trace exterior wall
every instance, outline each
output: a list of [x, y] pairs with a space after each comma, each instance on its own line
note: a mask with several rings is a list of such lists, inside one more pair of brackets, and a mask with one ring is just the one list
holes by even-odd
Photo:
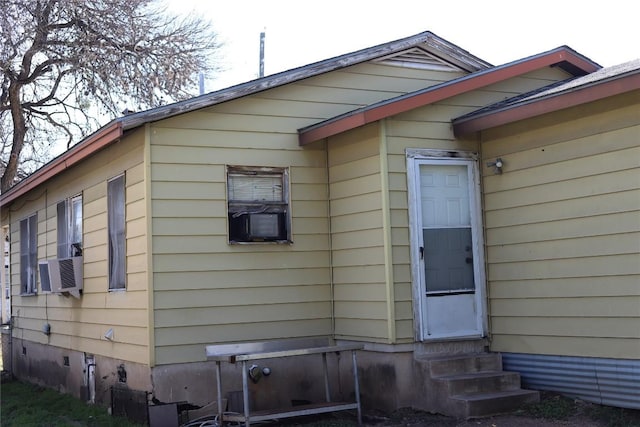
[[334, 292], [335, 338], [362, 341], [398, 344], [414, 342], [413, 299], [409, 243], [408, 198], [407, 189], [406, 148], [422, 148], [446, 150], [480, 151], [476, 141], [455, 141], [450, 124], [451, 119], [496, 101], [568, 77], [562, 70], [544, 69], [468, 94], [463, 95], [392, 117], [380, 123], [370, 125], [330, 138], [328, 144], [331, 211], [331, 240]]
[[[85, 353], [145, 365], [149, 360], [148, 304], [146, 250], [146, 220], [143, 152], [144, 132], [138, 131], [112, 146], [96, 154], [81, 164], [65, 172], [8, 206], [3, 206], [3, 219], [7, 215], [11, 233], [12, 329], [13, 339], [22, 342], [24, 346], [37, 345], [38, 350], [21, 356], [24, 361], [14, 364], [14, 373], [19, 377], [32, 378], [36, 366], [56, 366], [62, 363], [61, 352], [77, 354]], [[38, 276], [38, 295], [20, 296], [20, 220], [36, 212], [38, 216], [38, 260], [56, 258], [57, 222], [56, 204], [60, 201], [82, 193], [83, 203], [83, 258], [84, 290], [80, 299], [53, 294], [42, 294]], [[107, 265], [108, 251], [106, 197], [107, 179], [126, 172], [127, 252], [127, 291], [108, 292]], [[108, 341], [102, 337], [108, 328], [114, 328], [114, 341]], [[42, 331], [47, 322], [51, 328], [51, 335], [45, 335]], [[69, 391], [76, 394], [77, 389], [74, 384]], [[14, 353], [21, 348], [14, 343]]]
[[560, 70], [549, 68], [491, 86], [479, 91], [458, 96], [386, 119], [385, 132], [389, 179], [389, 205], [390, 213], [394, 287], [395, 319], [396, 343], [414, 342], [413, 296], [412, 287], [411, 258], [409, 242], [410, 231], [409, 224], [407, 182], [406, 149], [423, 149], [454, 150], [478, 152], [480, 147], [475, 141], [468, 140], [464, 141], [455, 139], [451, 126], [452, 119], [486, 105], [514, 95], [568, 77]]
[[341, 339], [365, 340], [371, 342], [389, 342], [392, 337], [388, 328], [393, 318], [387, 307], [388, 296], [387, 291], [382, 190], [382, 179], [380, 159], [378, 125], [374, 124], [329, 139], [328, 145], [331, 248], [334, 305], [335, 337]]
[[505, 352], [630, 359], [640, 358], [640, 210], [640, 119], [638, 115], [638, 91], [484, 132], [482, 136], [483, 163], [501, 156], [505, 164], [502, 175], [494, 175], [486, 169], [484, 181], [488, 272], [493, 351]]
[[[62, 348], [20, 339], [14, 336], [12, 344], [12, 356], [13, 372], [22, 379], [85, 399], [89, 396], [89, 385], [85, 357], [86, 353], [74, 350]], [[150, 371], [147, 365], [141, 364], [120, 359], [96, 355], [94, 359], [95, 365], [95, 403], [105, 406], [110, 405], [110, 391], [112, 386], [117, 386], [134, 390], [151, 390]], [[118, 374], [119, 370], [125, 373], [124, 377]]]
[[[152, 228], [153, 232], [155, 365], [205, 361], [205, 346], [209, 344], [302, 337], [329, 336], [333, 334], [327, 160], [327, 152], [324, 142], [301, 148], [298, 144], [297, 129], [364, 105], [457, 77], [459, 73], [437, 72], [361, 63], [349, 68], [287, 85], [155, 123], [151, 127]], [[289, 167], [293, 245], [273, 244], [229, 245], [227, 231], [225, 165]], [[380, 335], [354, 330], [349, 335], [379, 339]]]

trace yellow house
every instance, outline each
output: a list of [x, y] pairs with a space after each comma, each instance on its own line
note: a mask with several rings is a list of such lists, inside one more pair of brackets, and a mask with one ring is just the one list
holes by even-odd
[[[149, 392], [154, 400], [204, 405], [217, 399], [215, 371], [204, 350], [264, 342], [361, 343], [365, 348], [357, 353], [363, 407], [389, 409], [410, 406], [460, 416], [482, 415], [538, 398], [536, 393], [521, 388], [518, 374], [502, 370], [502, 359], [533, 388], [555, 388], [549, 373], [560, 362], [567, 376], [563, 384], [577, 384], [586, 357], [598, 371], [604, 366], [629, 368], [606, 393], [614, 397], [606, 402], [636, 408], [640, 347], [638, 127], [638, 65], [610, 71], [565, 46], [501, 66], [492, 66], [429, 31], [166, 106], [119, 117], [2, 195], [1, 225], [10, 242], [12, 370], [16, 376], [107, 404], [111, 388]], [[273, 374], [251, 386], [252, 408], [297, 400], [315, 401], [325, 391], [314, 376], [309, 357], [298, 362], [270, 361]], [[353, 374], [338, 356], [339, 380]], [[239, 378], [220, 391], [227, 396], [239, 388]], [[238, 365], [228, 365], [225, 374], [240, 378]], [[355, 391], [345, 384], [338, 393], [347, 397]], [[576, 96], [582, 89], [600, 98]], [[574, 395], [582, 393], [575, 387], [560, 390]], [[491, 401], [489, 410], [477, 403]]]

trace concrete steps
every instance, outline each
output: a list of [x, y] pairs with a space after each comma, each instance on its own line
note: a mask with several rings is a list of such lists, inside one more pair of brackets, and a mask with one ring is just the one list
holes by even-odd
[[525, 404], [539, 401], [539, 392], [521, 389], [520, 375], [515, 372], [503, 371], [501, 356], [496, 353], [473, 353], [469, 354], [443, 355], [422, 357], [417, 359], [420, 363], [426, 364], [430, 382], [435, 394], [432, 403], [436, 406], [435, 411], [447, 415], [465, 419], [492, 415], [512, 411]]
[[464, 418], [475, 418], [489, 416], [512, 411], [527, 404], [539, 402], [539, 392], [531, 390], [518, 389], [516, 390], [511, 390], [491, 392], [473, 393], [455, 396], [451, 396], [452, 403], [456, 406]]

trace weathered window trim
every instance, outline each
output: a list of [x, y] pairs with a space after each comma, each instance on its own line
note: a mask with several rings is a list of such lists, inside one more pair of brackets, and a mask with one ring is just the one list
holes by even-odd
[[[229, 244], [293, 244], [291, 237], [291, 227], [289, 185], [289, 168], [280, 167], [233, 166], [228, 165], [226, 172], [227, 210], [228, 240]], [[273, 200], [268, 199], [268, 192], [264, 193], [265, 198], [259, 200], [254, 197], [250, 199], [246, 196], [238, 198], [242, 179], [253, 177], [279, 181], [279, 188], [275, 194], [272, 190]], [[269, 221], [274, 221], [274, 216], [278, 215], [274, 226], [279, 230], [270, 236], [254, 236], [250, 234], [251, 218], [258, 218], [258, 215], [270, 215]], [[246, 190], [254, 193], [255, 188]], [[233, 186], [236, 179], [238, 187]]]

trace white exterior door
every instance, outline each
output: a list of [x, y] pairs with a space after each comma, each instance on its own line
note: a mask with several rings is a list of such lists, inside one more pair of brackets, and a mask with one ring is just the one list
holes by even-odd
[[475, 160], [470, 158], [426, 157], [409, 157], [412, 251], [412, 262], [418, 338], [424, 340], [483, 336], [485, 329], [483, 254], [481, 236], [478, 175]]

